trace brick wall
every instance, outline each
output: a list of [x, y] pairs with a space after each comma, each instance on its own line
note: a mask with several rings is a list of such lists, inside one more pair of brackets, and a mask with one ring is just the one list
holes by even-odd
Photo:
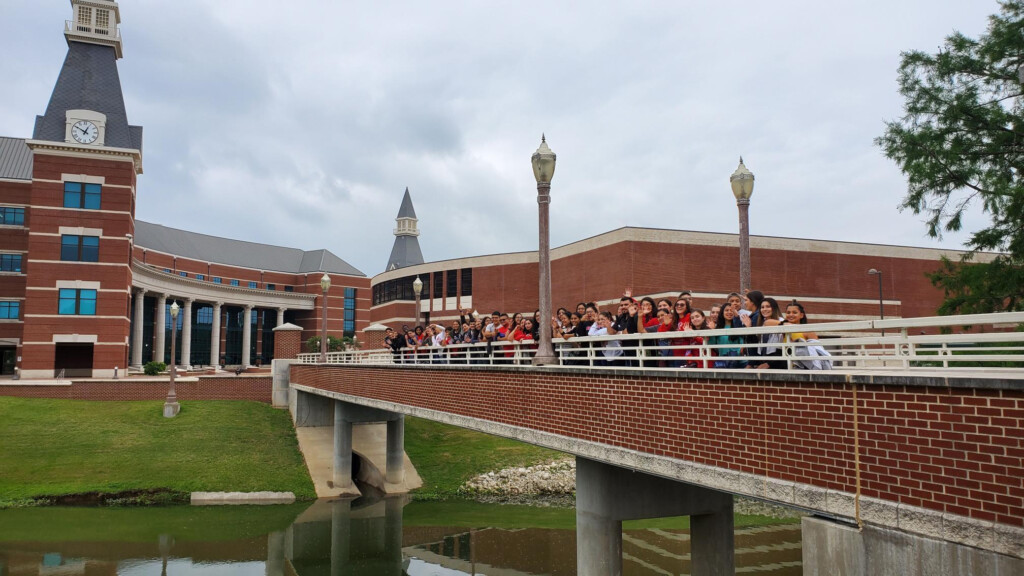
[[302, 352], [301, 330], [276, 330], [274, 333], [274, 359], [292, 359], [297, 358], [298, 354]]
[[[639, 375], [581, 374], [555, 370], [462, 370], [354, 367], [291, 366], [292, 382], [327, 390], [447, 412], [769, 477], [855, 493], [853, 391], [849, 384], [687, 378], [683, 375]], [[858, 400], [863, 495], [1015, 526], [1024, 526], [1024, 395], [1021, 390], [981, 390], [934, 387], [860, 385]]]
[[[108, 401], [160, 400], [167, 398], [168, 380], [130, 379], [74, 381], [70, 386], [21, 386], [0, 384], [0, 396]], [[271, 403], [272, 376], [200, 376], [196, 382], [176, 381], [176, 392], [179, 400], [247, 400]]]

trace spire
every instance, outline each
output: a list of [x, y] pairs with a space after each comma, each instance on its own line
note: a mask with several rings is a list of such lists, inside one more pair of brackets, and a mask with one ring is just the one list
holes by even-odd
[[411, 218], [416, 219], [416, 214], [411, 199], [408, 187], [406, 187], [403, 199], [398, 214], [397, 218]]
[[396, 220], [396, 227], [393, 232], [396, 238], [394, 245], [385, 270], [392, 270], [424, 262], [418, 242], [419, 231], [417, 226], [418, 222], [409, 191], [407, 186]]

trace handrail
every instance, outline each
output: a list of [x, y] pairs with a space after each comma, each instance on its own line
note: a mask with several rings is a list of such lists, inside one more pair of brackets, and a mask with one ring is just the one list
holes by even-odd
[[[982, 326], [1024, 324], [1024, 311], [942, 317], [860, 321], [744, 328], [562, 338], [553, 338], [560, 365], [596, 368], [633, 367], [648, 369], [674, 370], [698, 367], [730, 370], [767, 365], [773, 368], [799, 370], [829, 369], [846, 371], [935, 369], [980, 370], [994, 368], [1024, 375], [1024, 331], [972, 332], [941, 334], [908, 334], [909, 329], [946, 329], [957, 326]], [[327, 353], [327, 364], [438, 364], [461, 365], [525, 365], [531, 363], [537, 343], [500, 341], [491, 343], [457, 344], [442, 347], [424, 346], [395, 353], [387, 349], [334, 352]], [[822, 335], [819, 341], [789, 340], [787, 334], [812, 332]], [[298, 361], [303, 364], [319, 364], [319, 354], [299, 354]], [[712, 338], [729, 336], [731, 341], [711, 343]]]

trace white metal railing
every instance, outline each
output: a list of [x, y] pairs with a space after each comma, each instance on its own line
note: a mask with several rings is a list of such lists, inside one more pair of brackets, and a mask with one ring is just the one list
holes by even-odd
[[[1024, 325], [1024, 312], [828, 323], [591, 337], [554, 338], [560, 365], [599, 368], [685, 369], [689, 368], [742, 369], [767, 365], [772, 368], [799, 370], [919, 370], [923, 369], [986, 370], [994, 368], [1024, 374], [1024, 331], [991, 328]], [[439, 347], [406, 348], [397, 354], [385, 348], [327, 353], [326, 364], [421, 365], [529, 365], [537, 347], [535, 342], [502, 342], [461, 344]], [[298, 355], [299, 364], [319, 364], [319, 353]], [[792, 339], [789, 334], [817, 332], [819, 340]]]

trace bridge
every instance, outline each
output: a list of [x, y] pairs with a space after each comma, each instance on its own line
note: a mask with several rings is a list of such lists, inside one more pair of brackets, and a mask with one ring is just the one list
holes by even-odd
[[[811, 512], [804, 520], [804, 574], [919, 574], [1024, 573], [1024, 332], [1006, 330], [1024, 321], [1024, 313], [812, 325], [821, 342], [778, 342], [789, 370], [670, 368], [657, 352], [666, 334], [572, 340], [560, 349], [560, 366], [529, 366], [530, 345], [450, 348], [405, 357], [374, 350], [333, 354], [321, 364], [318, 355], [300, 355], [288, 375], [290, 403], [297, 425], [335, 425], [335, 484], [350, 483], [352, 422], [388, 421], [388, 481], [400, 482], [403, 415], [412, 415], [556, 449], [577, 456], [577, 551], [579, 574], [621, 574], [622, 520], [664, 516], [691, 515], [692, 574], [733, 574], [732, 499], [739, 494]], [[832, 370], [800, 370], [806, 346], [820, 346], [831, 352]], [[686, 348], [697, 365], [714, 366], [716, 344], [668, 342], [668, 348]], [[740, 335], [807, 330], [808, 326], [704, 332]], [[602, 365], [612, 347], [626, 352], [610, 365]]]

